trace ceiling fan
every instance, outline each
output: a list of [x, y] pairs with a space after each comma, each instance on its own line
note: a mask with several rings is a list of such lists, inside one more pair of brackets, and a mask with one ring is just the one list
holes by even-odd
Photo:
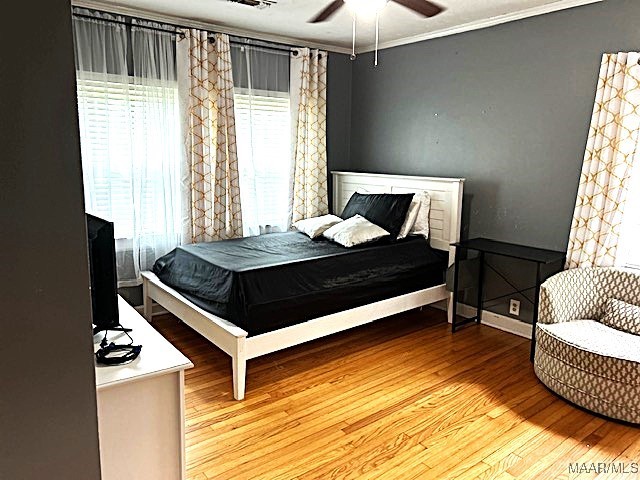
[[332, 17], [339, 9], [346, 5], [349, 6], [353, 13], [352, 42], [352, 49], [351, 58], [353, 61], [356, 57], [356, 19], [360, 14], [371, 13], [375, 14], [376, 29], [374, 66], [378, 65], [379, 23], [379, 14], [390, 1], [394, 2], [407, 8], [424, 17], [432, 17], [439, 14], [444, 11], [444, 8], [428, 0], [334, 0], [323, 10], [317, 15], [307, 22], [310, 23], [318, 23], [326, 21]]
[[[368, 4], [380, 4], [375, 9], [379, 11], [390, 1], [397, 3], [425, 17], [432, 17], [444, 11], [444, 8], [427, 0], [365, 0]], [[360, 4], [364, 3], [363, 1], [345, 0], [335, 0], [317, 15], [311, 19], [308, 23], [320, 23], [328, 20], [342, 7], [349, 3]]]

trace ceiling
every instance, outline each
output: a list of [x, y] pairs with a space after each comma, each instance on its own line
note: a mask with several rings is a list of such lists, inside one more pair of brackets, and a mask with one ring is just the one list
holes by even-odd
[[[260, 9], [220, 0], [76, 0], [73, 4], [115, 11], [119, 13], [143, 16], [151, 19], [211, 29], [224, 32], [286, 43], [293, 43], [347, 53], [351, 50], [352, 17], [346, 6], [327, 22], [309, 25], [308, 20], [329, 4], [331, 0], [276, 0], [277, 4]], [[448, 10], [432, 19], [423, 18], [403, 7], [392, 2], [387, 5], [380, 16], [380, 47], [384, 48], [486, 27], [515, 20], [596, 2], [603, 0], [435, 0]], [[371, 51], [374, 45], [375, 23], [374, 19], [358, 19], [356, 52]]]

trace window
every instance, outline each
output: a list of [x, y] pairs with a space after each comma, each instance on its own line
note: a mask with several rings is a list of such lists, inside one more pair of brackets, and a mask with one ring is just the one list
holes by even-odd
[[[633, 174], [626, 204], [621, 237], [620, 251], [618, 256], [620, 265], [628, 267], [640, 269], [640, 168], [635, 167]], [[634, 163], [640, 164], [637, 158]]]
[[78, 108], [86, 211], [113, 222], [116, 241], [116, 258], [119, 287], [139, 285], [141, 271], [150, 269], [157, 258], [165, 254], [180, 243], [182, 226], [181, 222], [180, 165], [181, 153], [177, 82], [169, 86], [146, 79], [143, 84], [135, 83], [133, 77], [94, 75], [86, 71], [77, 78]]
[[290, 98], [290, 53], [266, 49], [258, 45], [247, 44], [247, 40], [232, 38], [231, 55], [234, 83], [236, 134], [240, 180], [244, 236], [288, 230], [290, 193], [292, 186], [292, 128]]
[[175, 54], [175, 35], [155, 29], [152, 23], [132, 19], [129, 26], [125, 17], [80, 9], [73, 20], [79, 122], [86, 211], [113, 222], [116, 239], [116, 260], [119, 285], [123, 287], [141, 284], [141, 271], [150, 270], [155, 260], [179, 244], [182, 236], [181, 207], [181, 155], [180, 122]]
[[[166, 232], [167, 227], [177, 235], [180, 229], [179, 181], [179, 149], [177, 133], [157, 141], [158, 135], [168, 131], [167, 124], [175, 132], [179, 131], [177, 83], [174, 88], [99, 80], [79, 79], [77, 84], [85, 192], [86, 210], [94, 215], [114, 221], [116, 239], [133, 239], [135, 230], [141, 236], [152, 237]], [[174, 153], [168, 166], [166, 162], [147, 162], [146, 158], [161, 158], [167, 155], [167, 150]], [[172, 197], [169, 212], [174, 214], [167, 219], [164, 215], [165, 209], [156, 206], [166, 204], [165, 197]], [[139, 203], [140, 216], [132, 214], [133, 203]], [[172, 195], [167, 195], [166, 189], [172, 190]]]
[[291, 147], [291, 116], [289, 95], [285, 92], [270, 92], [235, 88], [235, 102], [236, 130], [240, 176], [244, 230], [245, 236], [286, 230], [288, 220], [292, 162]]

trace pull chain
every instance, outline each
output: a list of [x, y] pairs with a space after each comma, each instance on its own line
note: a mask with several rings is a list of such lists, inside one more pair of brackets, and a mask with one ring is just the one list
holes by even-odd
[[376, 22], [375, 43], [375, 57], [374, 66], [378, 67], [378, 56], [379, 36], [379, 13], [377, 10], [376, 15]]
[[356, 56], [355, 50], [356, 40], [356, 15], [354, 12], [353, 16], [352, 35], [352, 53], [350, 57], [352, 61], [355, 60]]

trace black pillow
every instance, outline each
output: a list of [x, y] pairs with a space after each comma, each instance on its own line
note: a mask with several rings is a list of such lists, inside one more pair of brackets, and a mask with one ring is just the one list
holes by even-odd
[[345, 220], [358, 214], [389, 232], [392, 239], [396, 239], [405, 220], [409, 207], [414, 195], [413, 193], [403, 194], [366, 194], [354, 193], [349, 200], [342, 213], [341, 217]]

